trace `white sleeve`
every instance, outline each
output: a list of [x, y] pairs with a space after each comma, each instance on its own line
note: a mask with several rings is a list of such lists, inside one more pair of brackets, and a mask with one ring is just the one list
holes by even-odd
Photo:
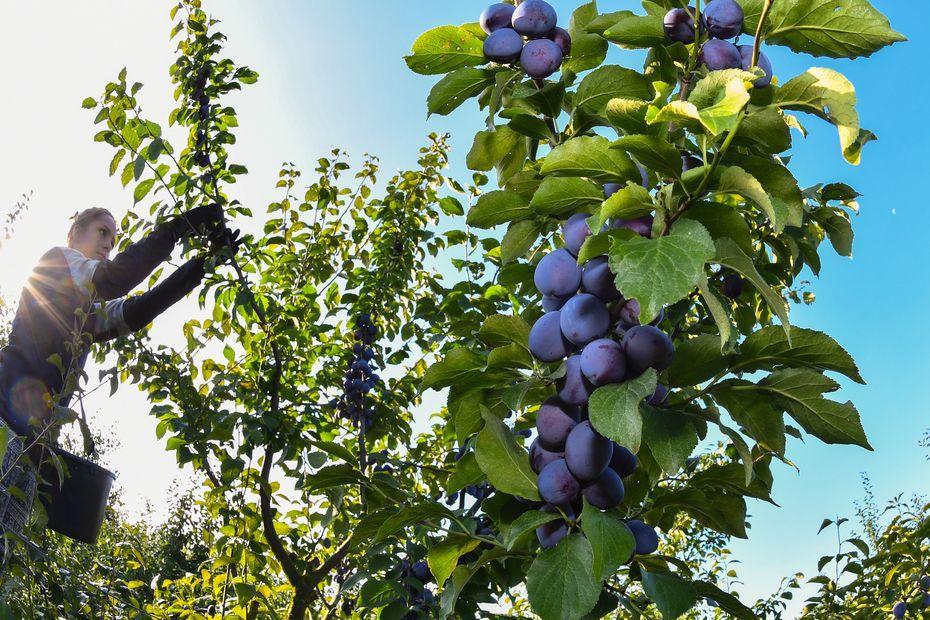
[[85, 256], [78, 250], [68, 247], [60, 247], [67, 261], [72, 279], [76, 287], [83, 292], [87, 298], [91, 298], [91, 291], [94, 272], [101, 261], [96, 259], [90, 259]]
[[104, 302], [94, 302], [93, 307], [93, 318], [91, 324], [92, 333], [95, 341], [106, 340], [120, 336], [126, 336], [132, 331], [125, 322], [123, 310], [124, 298]]

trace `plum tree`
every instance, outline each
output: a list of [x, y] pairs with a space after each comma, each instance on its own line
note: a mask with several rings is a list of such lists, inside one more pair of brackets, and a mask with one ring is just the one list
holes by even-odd
[[[568, 535], [568, 523], [563, 519], [558, 519], [539, 526], [536, 530], [536, 534], [542, 548], [551, 548], [556, 546], [564, 537]], [[575, 520], [575, 513], [570, 505], [563, 505], [558, 508], [550, 504], [548, 504], [539, 509], [543, 512], [553, 514], [564, 514], [570, 520]]]
[[582, 270], [582, 291], [594, 295], [606, 303], [619, 300], [621, 295], [615, 284], [615, 276], [610, 270], [606, 256], [600, 256], [592, 259], [585, 264]]
[[591, 214], [589, 213], [577, 213], [568, 218], [561, 226], [562, 234], [565, 247], [572, 255], [577, 256], [585, 240], [591, 235], [591, 231], [587, 221]]
[[482, 12], [479, 19], [479, 23], [481, 27], [486, 33], [490, 34], [501, 28], [512, 28], [512, 17], [516, 7], [511, 4], [501, 2], [489, 6]]
[[565, 357], [571, 349], [571, 344], [564, 335], [561, 328], [561, 310], [554, 310], [543, 315], [536, 321], [530, 331], [528, 343], [530, 351], [534, 357], [544, 362], [554, 362]]
[[632, 451], [625, 447], [613, 441], [613, 451], [609, 465], [622, 479], [634, 473], [637, 467], [638, 463], [637, 457]]
[[654, 407], [661, 407], [668, 403], [668, 391], [667, 387], [660, 383], [658, 383], [654, 392], [647, 401], [648, 404]]
[[583, 496], [592, 505], [603, 510], [611, 510], [621, 503], [625, 494], [625, 489], [622, 481], [619, 475], [612, 469], [608, 467], [592, 482], [584, 486], [582, 492]]
[[522, 68], [527, 75], [536, 79], [545, 79], [557, 71], [563, 62], [563, 53], [560, 45], [549, 39], [535, 39], [526, 43], [520, 55], [520, 63]]
[[663, 370], [669, 367], [674, 359], [675, 347], [669, 336], [655, 326], [649, 325], [640, 325], [631, 328], [626, 332], [623, 343], [623, 349], [627, 359], [628, 368], [631, 375], [637, 376], [649, 368]]
[[546, 0], [524, 0], [515, 10], [512, 15], [511, 22], [514, 29], [522, 35], [529, 37], [542, 37], [553, 31], [557, 24], [557, 15], [555, 10]]
[[[639, 318], [640, 310], [640, 306], [638, 300], [634, 299], [623, 300], [614, 307], [611, 312], [612, 319], [617, 322], [615, 331], [620, 335], [624, 334], [629, 329], [640, 324]], [[650, 325], [658, 325], [664, 318], [664, 309], [662, 309], [657, 317], [650, 322]]]
[[695, 38], [695, 25], [692, 11], [682, 8], [674, 8], [667, 12], [664, 18], [664, 31], [666, 36], [669, 40], [689, 44], [694, 42]]
[[566, 30], [560, 27], [556, 27], [552, 32], [547, 35], [547, 37], [554, 41], [559, 47], [564, 57], [570, 56], [571, 51], [572, 41], [570, 33]]
[[[760, 52], [757, 60], [757, 64], [763, 71], [765, 75], [754, 82], [755, 88], [763, 88], [767, 86], [771, 83], [773, 75], [773, 67], [768, 57], [762, 52]], [[741, 56], [741, 67], [747, 71], [752, 68], [752, 62], [753, 46], [749, 45], [736, 46]]]
[[621, 345], [615, 341], [608, 338], [601, 338], [591, 342], [584, 347], [581, 354], [581, 370], [594, 386], [600, 386], [623, 381], [626, 374], [626, 360]]
[[898, 601], [894, 606], [892, 612], [894, 617], [899, 619], [905, 617], [907, 610], [907, 605], [905, 601]]
[[581, 489], [580, 483], [569, 470], [566, 459], [557, 459], [544, 466], [538, 476], [537, 480], [539, 495], [548, 503], [557, 505], [569, 503], [577, 497]]
[[596, 296], [586, 293], [581, 293], [569, 299], [560, 311], [560, 324], [562, 332], [569, 341], [578, 346], [583, 346], [607, 333], [610, 326], [610, 315], [603, 301]]
[[572, 405], [586, 405], [594, 387], [581, 371], [581, 356], [577, 354], [569, 357], [566, 361], [566, 372], [564, 376], [557, 381], [558, 395], [561, 400]]
[[560, 459], [564, 459], [564, 452], [551, 452], [541, 447], [537, 438], [531, 445], [529, 451], [529, 457], [531, 466], [534, 472], [539, 473], [545, 466], [554, 461]]
[[736, 46], [731, 42], [719, 39], [710, 39], [702, 46], [699, 58], [701, 63], [703, 64], [711, 71], [740, 68], [742, 65], [742, 57]]
[[486, 59], [500, 63], [511, 63], [520, 58], [524, 45], [523, 38], [514, 30], [510, 28], [499, 28], [490, 34], [485, 40], [483, 44], [483, 52]]
[[701, 16], [705, 28], [710, 35], [718, 39], [730, 39], [739, 35], [742, 29], [744, 18], [744, 12], [741, 6], [734, 0], [711, 0], [704, 9]]
[[565, 450], [565, 462], [568, 470], [580, 481], [594, 481], [608, 466], [612, 456], [613, 444], [610, 439], [603, 436], [592, 427], [589, 420], [574, 426], [566, 441]]
[[568, 250], [562, 248], [549, 253], [540, 260], [536, 267], [534, 274], [534, 282], [537, 289], [541, 294], [562, 297], [570, 296], [577, 292], [581, 283], [582, 270], [575, 258]]
[[563, 451], [567, 437], [577, 423], [576, 419], [572, 414], [572, 408], [564, 403], [557, 397], [548, 398], [540, 407], [536, 416], [536, 426], [539, 445], [546, 450], [553, 452]]
[[604, 194], [605, 198], [609, 198], [614, 194], [621, 189], [622, 185], [619, 183], [615, 183], [611, 182], [604, 184]]
[[637, 555], [646, 555], [654, 553], [658, 548], [659, 541], [658, 536], [654, 528], [640, 520], [635, 519], [627, 521], [626, 525], [633, 535], [635, 542], [635, 548], [634, 553]]
[[744, 280], [742, 276], [735, 272], [727, 271], [722, 280], [721, 285], [721, 291], [729, 298], [734, 300], [739, 298], [742, 293], [744, 286]]

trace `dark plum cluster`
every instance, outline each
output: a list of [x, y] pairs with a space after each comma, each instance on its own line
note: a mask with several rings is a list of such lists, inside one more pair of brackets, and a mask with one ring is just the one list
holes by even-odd
[[[582, 420], [583, 408], [567, 404], [556, 396], [543, 402], [537, 413], [536, 425], [538, 436], [531, 445], [529, 454], [531, 466], [538, 475], [538, 492], [546, 503], [540, 510], [555, 514], [561, 514], [563, 518], [549, 522], [537, 528], [536, 533], [542, 548], [552, 548], [568, 534], [570, 526], [581, 512], [584, 498], [591, 505], [602, 510], [611, 510], [621, 503], [626, 492], [622, 479], [630, 475], [636, 470], [638, 463], [636, 456], [628, 449], [600, 435], [586, 420]], [[658, 548], [658, 537], [654, 529], [641, 521], [629, 520], [627, 524], [635, 538], [635, 554], [651, 554]]]
[[366, 430], [371, 426], [374, 414], [374, 405], [365, 398], [379, 382], [380, 378], [374, 371], [374, 351], [372, 346], [378, 334], [369, 314], [363, 313], [356, 318], [354, 336], [356, 341], [349, 366], [345, 373], [343, 386], [344, 392], [341, 396], [329, 402], [344, 418], [349, 419], [354, 423], [363, 424]]
[[[648, 368], [663, 370], [673, 362], [675, 350], [671, 338], [657, 327], [663, 318], [661, 314], [649, 325], [641, 325], [639, 301], [622, 297], [605, 256], [594, 257], [581, 267], [576, 256], [591, 233], [586, 212], [569, 216], [562, 226], [563, 246], [538, 261], [533, 280], [541, 295], [545, 312], [530, 329], [529, 346], [531, 353], [542, 362], [566, 361], [566, 374], [557, 381], [557, 396], [547, 399], [538, 410], [536, 420], [537, 436], [530, 448], [530, 464], [538, 476], [539, 494], [546, 503], [544, 511], [559, 512], [565, 517], [541, 526], [536, 532], [542, 546], [551, 547], [564, 537], [582, 507], [582, 498], [603, 511], [615, 508], [623, 499], [625, 490], [622, 479], [635, 471], [638, 459], [630, 450], [599, 434], [588, 421], [587, 404], [596, 387], [620, 383], [640, 376]], [[628, 522], [636, 540], [636, 554], [653, 553], [659, 541], [654, 530], [640, 521]], [[648, 238], [652, 232], [652, 215], [630, 220], [611, 220], [606, 227], [626, 228]], [[660, 407], [667, 401], [668, 390], [660, 384], [647, 402]], [[620, 188], [615, 183], [604, 187], [606, 199]]]
[[524, 73], [533, 79], [544, 79], [558, 71], [564, 58], [571, 53], [571, 37], [566, 30], [557, 26], [557, 13], [546, 0], [525, 0], [518, 6], [502, 2], [491, 5], [481, 14], [480, 25], [488, 35], [483, 46], [484, 55], [490, 61], [505, 64], [519, 62]]
[[[729, 40], [738, 37], [743, 28], [744, 12], [741, 6], [734, 0], [711, 0], [702, 11], [700, 18], [702, 29], [710, 37], [701, 47], [700, 60], [709, 70], [736, 69], [740, 68], [747, 70], [752, 69], [752, 55], [753, 47], [749, 45], [736, 45]], [[671, 9], [664, 18], [664, 27], [666, 36], [669, 40], [690, 44], [696, 41], [695, 7]], [[773, 72], [772, 64], [766, 55], [760, 52], [757, 64], [766, 73], [753, 84], [758, 88], [766, 87], [771, 83]]]
[[434, 593], [425, 587], [433, 578], [426, 562], [421, 560], [415, 562], [405, 557], [392, 571], [403, 583], [403, 587], [406, 593], [407, 614], [403, 616], [404, 620], [412, 620], [423, 617], [423, 613], [428, 613], [435, 600]]

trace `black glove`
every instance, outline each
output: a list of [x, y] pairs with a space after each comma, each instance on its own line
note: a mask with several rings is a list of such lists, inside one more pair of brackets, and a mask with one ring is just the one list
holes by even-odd
[[224, 223], [224, 208], [218, 204], [211, 204], [196, 207], [174, 217], [168, 223], [176, 234], [178, 239], [196, 233], [204, 232], [209, 233]]
[[217, 263], [222, 264], [227, 262], [235, 256], [241, 246], [245, 241], [239, 238], [240, 230], [238, 229], [232, 231], [222, 226], [218, 226], [209, 234], [210, 248], [211, 253], [220, 257]]
[[204, 276], [204, 265], [203, 256], [188, 261], [163, 281], [144, 294], [127, 298], [123, 305], [123, 318], [130, 330], [136, 331], [147, 325], [167, 309], [193, 290], [202, 280]]

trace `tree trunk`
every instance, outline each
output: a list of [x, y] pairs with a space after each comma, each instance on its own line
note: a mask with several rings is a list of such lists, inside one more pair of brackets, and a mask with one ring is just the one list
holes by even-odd
[[288, 615], [288, 620], [304, 620], [309, 606], [313, 598], [313, 594], [312, 590], [308, 591], [301, 591], [301, 589], [296, 589]]

